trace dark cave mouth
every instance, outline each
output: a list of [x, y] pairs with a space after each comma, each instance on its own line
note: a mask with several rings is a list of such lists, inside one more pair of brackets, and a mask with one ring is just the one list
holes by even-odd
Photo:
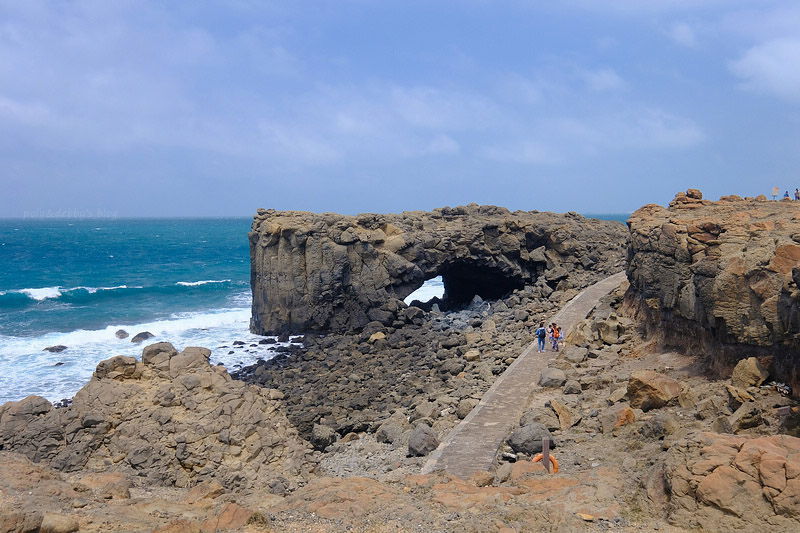
[[425, 302], [414, 300], [411, 304], [429, 311], [436, 303], [441, 311], [455, 311], [467, 307], [477, 295], [484, 300], [496, 300], [501, 299], [516, 289], [520, 289], [526, 286], [521, 276], [509, 276], [496, 267], [477, 265], [466, 263], [452, 263], [443, 266], [432, 276], [427, 281], [441, 276], [444, 292], [442, 298], [434, 297]]

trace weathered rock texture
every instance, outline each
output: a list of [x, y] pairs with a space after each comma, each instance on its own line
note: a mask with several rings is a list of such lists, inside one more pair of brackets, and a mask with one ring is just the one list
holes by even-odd
[[800, 439], [783, 435], [755, 438], [707, 433], [701, 433], [671, 447], [664, 466], [664, 477], [669, 498], [667, 509], [670, 521], [685, 526], [717, 531], [757, 530], [768, 526], [771, 531], [792, 532], [800, 530]]
[[717, 355], [711, 363], [720, 371], [729, 371], [739, 359], [752, 355], [769, 356], [773, 378], [800, 384], [800, 367], [797, 355], [800, 344], [800, 211], [792, 201], [771, 202], [727, 196], [717, 202], [703, 200], [699, 190], [678, 194], [667, 209], [656, 205], [646, 205], [629, 218], [630, 236], [627, 271], [633, 297], [637, 300], [649, 326], [658, 330], [669, 344], [698, 348]]
[[357, 330], [373, 320], [389, 325], [405, 306], [402, 300], [434, 276], [441, 275], [446, 289], [442, 307], [455, 308], [469, 303], [475, 295], [494, 300], [525, 286], [535, 285], [544, 298], [554, 291], [585, 285], [622, 269], [627, 235], [624, 226], [615, 222], [588, 219], [573, 213], [510, 212], [502, 207], [470, 205], [464, 207], [436, 209], [432, 212], [406, 212], [402, 214], [363, 214], [355, 216], [260, 209], [253, 222], [250, 241], [253, 300], [251, 330], [259, 334], [296, 332]]
[[209, 351], [204, 348], [187, 348], [179, 353], [167, 342], [145, 347], [141, 363], [131, 357], [118, 356], [101, 362], [89, 383], [76, 394], [70, 407], [55, 410], [45, 398], [31, 396], [18, 402], [9, 402], [0, 407], [0, 450], [20, 452], [35, 462], [45, 463], [61, 471], [70, 472], [84, 469], [98, 471], [117, 469], [143, 476], [155, 482], [183, 487], [206, 480], [215, 479], [231, 490], [270, 485], [277, 479], [287, 487], [302, 478], [312, 466], [310, 448], [298, 435], [279, 408], [281, 393], [232, 380], [223, 367], [211, 367], [208, 362]]

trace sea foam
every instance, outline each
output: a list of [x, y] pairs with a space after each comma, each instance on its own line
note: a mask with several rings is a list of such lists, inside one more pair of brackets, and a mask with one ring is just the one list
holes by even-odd
[[[114, 324], [98, 330], [78, 330], [62, 333], [49, 333], [36, 337], [0, 336], [0, 368], [4, 369], [0, 391], [0, 404], [21, 399], [30, 394], [42, 396], [52, 401], [73, 396], [90, 378], [98, 362], [116, 355], [132, 356], [140, 359], [143, 346], [158, 342], [171, 342], [179, 351], [188, 346], [203, 346], [212, 350], [211, 363], [223, 365], [230, 370], [254, 363], [260, 359], [268, 360], [275, 355], [274, 348], [280, 344], [259, 344], [265, 337], [249, 333], [250, 307], [244, 295], [239, 299], [249, 307], [223, 308], [200, 312], [175, 313], [167, 319], [133, 324]], [[146, 330], [155, 336], [140, 344], [131, 343], [131, 337]], [[50, 353], [42, 349], [55, 345], [65, 345], [67, 349], [59, 353]], [[121, 328], [130, 334], [130, 338], [118, 339], [114, 333]], [[244, 341], [244, 346], [234, 346], [233, 341]]]

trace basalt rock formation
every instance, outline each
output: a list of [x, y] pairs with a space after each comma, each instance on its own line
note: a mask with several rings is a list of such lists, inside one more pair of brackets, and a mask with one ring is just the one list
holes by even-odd
[[251, 331], [260, 334], [302, 333], [315, 331], [338, 332], [358, 330], [373, 320], [390, 326], [404, 306], [403, 300], [429, 279], [441, 275], [446, 289], [440, 307], [453, 309], [468, 304], [476, 294], [484, 299], [498, 299], [522, 287], [535, 286], [544, 298], [554, 291], [580, 287], [622, 269], [627, 232], [620, 223], [588, 219], [574, 213], [510, 212], [502, 207], [470, 205], [463, 207], [437, 209], [431, 212], [407, 212], [400, 214], [363, 214], [356, 216], [258, 209], [250, 233], [252, 305]]
[[703, 200], [700, 191], [692, 189], [677, 195], [668, 208], [650, 204], [638, 209], [629, 219], [630, 235], [627, 272], [631, 285], [631, 296], [652, 330], [657, 330], [668, 344], [700, 349], [715, 356], [711, 359], [712, 370], [727, 371], [740, 359], [753, 355], [763, 357], [769, 365], [773, 379], [791, 382], [796, 390], [800, 384], [800, 292], [800, 206], [792, 201], [767, 202], [764, 197], [745, 199], [735, 196], [722, 197], [718, 202]]
[[89, 383], [76, 394], [70, 407], [56, 409], [44, 398], [33, 396], [0, 406], [0, 450], [18, 452], [35, 462], [46, 464], [60, 471], [118, 471], [145, 478], [158, 484], [185, 487], [204, 481], [216, 480], [229, 490], [265, 487], [280, 493], [294, 487], [314, 466], [311, 447], [301, 439], [280, 409], [282, 395], [279, 391], [247, 385], [230, 377], [223, 367], [211, 367], [208, 362], [209, 351], [204, 348], [187, 348], [179, 353], [168, 343], [157, 343], [144, 348], [141, 362], [132, 357], [117, 356], [99, 363]]

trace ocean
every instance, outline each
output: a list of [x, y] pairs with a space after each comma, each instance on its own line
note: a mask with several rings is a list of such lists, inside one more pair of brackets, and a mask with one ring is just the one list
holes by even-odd
[[[251, 297], [248, 234], [252, 217], [215, 219], [128, 219], [103, 218], [49, 219], [0, 219], [0, 343], [0, 404], [36, 394], [55, 402], [72, 396], [88, 381], [98, 362], [115, 355], [140, 356], [143, 346], [156, 342], [169, 341], [179, 350], [189, 346], [203, 346], [212, 350], [211, 362], [233, 369], [275, 356], [274, 345], [258, 343], [265, 338], [249, 333]], [[443, 293], [441, 278], [434, 278], [407, 299], [427, 300]], [[138, 345], [131, 342], [131, 337], [146, 330], [155, 336]], [[624, 222], [628, 215], [591, 215]], [[45, 348], [62, 345], [67, 349], [57, 353], [48, 352]], [[130, 336], [119, 340], [114, 332], [123, 328]]]

